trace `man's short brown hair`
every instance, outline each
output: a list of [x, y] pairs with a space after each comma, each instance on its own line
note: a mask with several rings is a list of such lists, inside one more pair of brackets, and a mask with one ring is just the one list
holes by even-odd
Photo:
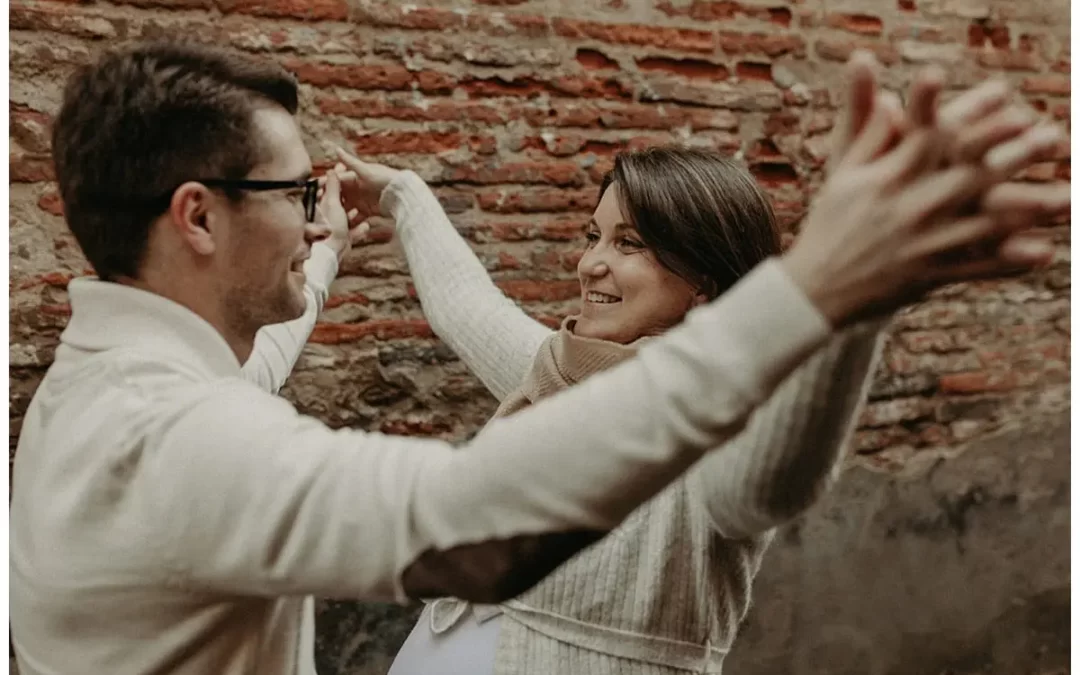
[[67, 223], [99, 278], [137, 277], [152, 221], [164, 211], [173, 190], [188, 180], [243, 178], [262, 160], [252, 134], [252, 112], [258, 104], [278, 104], [294, 115], [299, 104], [296, 80], [276, 63], [209, 46], [171, 41], [138, 42], [105, 52], [95, 63], [80, 68], [69, 80], [53, 131], [53, 159]]

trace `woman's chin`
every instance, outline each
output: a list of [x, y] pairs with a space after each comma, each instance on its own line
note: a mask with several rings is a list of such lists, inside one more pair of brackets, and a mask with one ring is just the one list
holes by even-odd
[[618, 334], [617, 327], [611, 321], [598, 318], [594, 316], [587, 316], [583, 311], [574, 322], [573, 333], [579, 337], [600, 340], [613, 341], [617, 341]]

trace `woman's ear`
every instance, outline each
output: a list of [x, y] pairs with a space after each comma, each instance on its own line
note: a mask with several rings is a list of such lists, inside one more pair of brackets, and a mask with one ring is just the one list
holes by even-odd
[[693, 301], [693, 307], [698, 307], [709, 302], [709, 298], [705, 293], [699, 292], [695, 294]]

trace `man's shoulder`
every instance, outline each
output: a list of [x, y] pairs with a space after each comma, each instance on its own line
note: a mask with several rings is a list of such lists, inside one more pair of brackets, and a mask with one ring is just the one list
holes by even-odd
[[163, 354], [136, 349], [111, 350], [83, 358], [58, 352], [58, 359], [46, 377], [44, 393], [60, 407], [64, 403], [103, 409], [101, 414], [142, 417], [153, 416], [173, 417], [191, 409], [218, 410], [223, 414], [254, 408], [276, 410], [292, 408], [286, 401], [264, 391], [236, 375], [231, 377], [211, 376], [196, 364], [170, 358]]

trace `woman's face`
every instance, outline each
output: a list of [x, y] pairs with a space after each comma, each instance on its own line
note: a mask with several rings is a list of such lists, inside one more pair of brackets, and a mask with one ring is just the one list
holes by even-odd
[[618, 205], [617, 185], [613, 184], [604, 193], [586, 229], [586, 248], [577, 268], [582, 292], [582, 309], [573, 331], [578, 336], [628, 344], [642, 337], [660, 334], [680, 322], [691, 308], [704, 300], [688, 283], [662, 266], [642, 241], [636, 230], [624, 220]]

